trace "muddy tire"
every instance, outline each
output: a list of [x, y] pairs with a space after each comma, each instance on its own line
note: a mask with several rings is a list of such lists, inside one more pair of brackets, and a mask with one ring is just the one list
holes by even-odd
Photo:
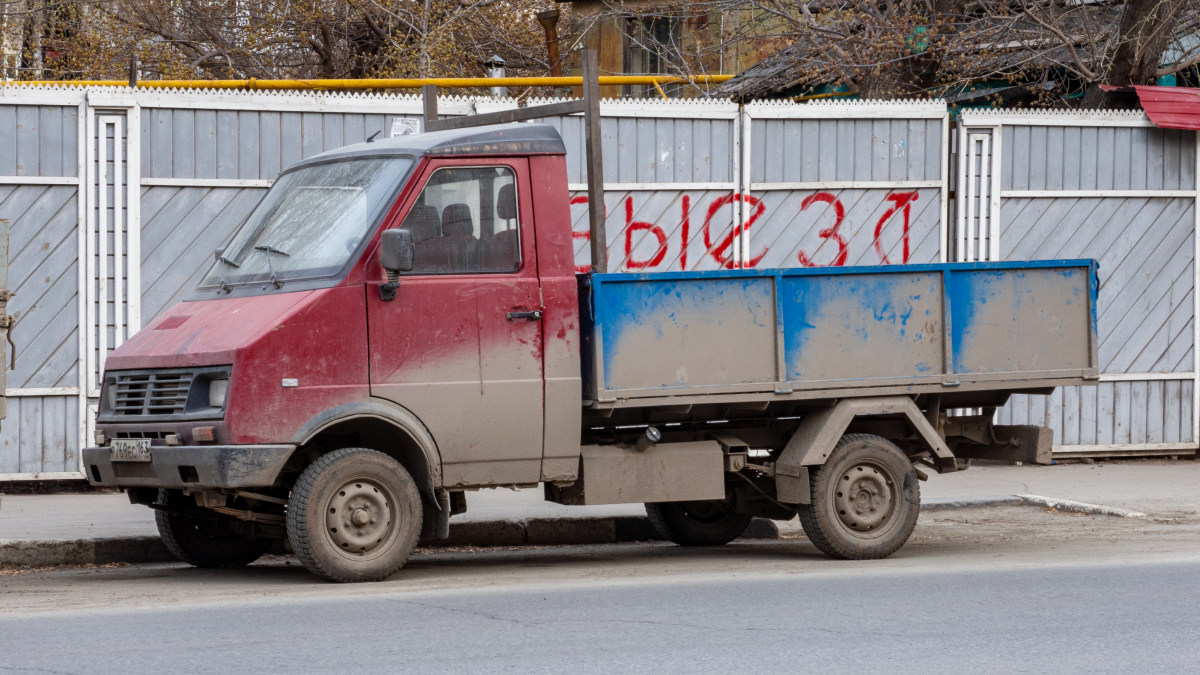
[[388, 578], [402, 567], [415, 548], [422, 526], [422, 502], [416, 483], [399, 462], [377, 451], [361, 448], [346, 448], [324, 455], [303, 471], [291, 492], [287, 510], [286, 529], [293, 551], [310, 572], [330, 581], [343, 582], [379, 581]]
[[723, 545], [739, 537], [747, 528], [752, 520], [752, 516], [735, 512], [731, 500], [647, 503], [645, 507], [652, 526], [664, 538], [682, 546], [714, 546]]
[[821, 551], [835, 558], [860, 560], [886, 558], [904, 545], [915, 527], [919, 509], [919, 486], [913, 465], [898, 447], [880, 436], [852, 434], [843, 437], [835, 447], [826, 463], [810, 473], [812, 504], [800, 506], [799, 512], [801, 523], [807, 536]]
[[[198, 512], [194, 514], [156, 510], [156, 523], [164, 546], [178, 559], [195, 567], [208, 568], [226, 568], [241, 567], [252, 563], [266, 553], [273, 543], [273, 539], [249, 537], [235, 530], [238, 524], [230, 518], [224, 518], [214, 514]], [[179, 491], [162, 490], [160, 494], [160, 503], [168, 507], [178, 509], [194, 508], [194, 502]]]

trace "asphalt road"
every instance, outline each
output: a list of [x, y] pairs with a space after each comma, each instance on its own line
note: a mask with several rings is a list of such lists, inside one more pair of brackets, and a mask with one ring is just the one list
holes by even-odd
[[738, 543], [717, 549], [682, 549], [662, 544], [424, 553], [392, 580], [378, 584], [345, 586], [315, 582], [290, 559], [274, 558], [241, 571], [206, 571], [171, 565], [60, 569], [0, 576], [0, 672], [517, 672], [551, 673], [784, 671], [961, 673], [1020, 672], [1195, 672], [1200, 659], [1195, 626], [1200, 626], [1200, 524], [1055, 515], [1030, 509], [996, 509], [925, 518], [911, 544], [889, 560], [849, 563], [824, 559], [804, 540]]

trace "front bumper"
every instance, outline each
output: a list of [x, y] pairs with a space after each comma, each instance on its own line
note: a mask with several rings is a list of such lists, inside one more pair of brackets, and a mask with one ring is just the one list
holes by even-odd
[[116, 487], [206, 488], [270, 487], [297, 446], [291, 445], [238, 445], [234, 446], [151, 446], [151, 462], [112, 462], [110, 447], [90, 447], [83, 450], [84, 467], [89, 481], [93, 486]]

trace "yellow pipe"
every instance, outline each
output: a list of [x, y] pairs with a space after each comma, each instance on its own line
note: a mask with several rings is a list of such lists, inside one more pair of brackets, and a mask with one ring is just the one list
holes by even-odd
[[848, 92], [830, 92], [826, 93], [792, 97], [793, 102], [800, 102], [810, 100], [839, 97], [846, 97], [852, 95]]
[[[137, 88], [156, 89], [233, 89], [256, 90], [321, 90], [410, 89], [428, 85], [449, 88], [505, 87], [531, 87], [540, 86], [559, 87], [582, 86], [582, 77], [558, 77], [453, 78], [361, 79], [259, 80], [142, 80], [137, 83]], [[599, 77], [599, 85], [604, 86], [635, 85], [658, 85], [689, 82], [715, 84], [731, 79], [733, 75], [706, 74], [692, 77], [633, 75]], [[128, 86], [128, 81], [115, 80], [47, 81], [10, 81], [2, 86], [34, 87], [57, 86]]]

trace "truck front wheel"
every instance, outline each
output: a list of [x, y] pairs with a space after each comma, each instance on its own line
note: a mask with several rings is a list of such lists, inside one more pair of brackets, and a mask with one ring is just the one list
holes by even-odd
[[645, 507], [651, 524], [662, 537], [681, 546], [714, 546], [726, 544], [740, 536], [750, 524], [752, 516], [735, 512], [732, 499], [707, 501], [646, 503]]
[[860, 560], [886, 558], [904, 545], [915, 527], [919, 509], [919, 488], [913, 464], [896, 445], [879, 436], [860, 434], [845, 435], [837, 444], [826, 463], [810, 473], [812, 504], [800, 506], [799, 513], [804, 532], [817, 548], [835, 558]]
[[273, 543], [272, 539], [251, 537], [241, 533], [236, 529], [239, 524], [231, 518], [220, 516], [212, 512], [203, 512], [195, 508], [195, 502], [178, 490], [161, 490], [159, 501], [165, 509], [156, 511], [156, 524], [165, 547], [178, 559], [195, 567], [208, 568], [228, 568], [248, 565], [266, 553]]
[[304, 470], [291, 492], [287, 509], [287, 534], [294, 552], [309, 571], [327, 580], [345, 582], [384, 580], [399, 570], [415, 548], [422, 527], [422, 502], [416, 483], [400, 463], [383, 453], [363, 448], [345, 448], [322, 456]]

